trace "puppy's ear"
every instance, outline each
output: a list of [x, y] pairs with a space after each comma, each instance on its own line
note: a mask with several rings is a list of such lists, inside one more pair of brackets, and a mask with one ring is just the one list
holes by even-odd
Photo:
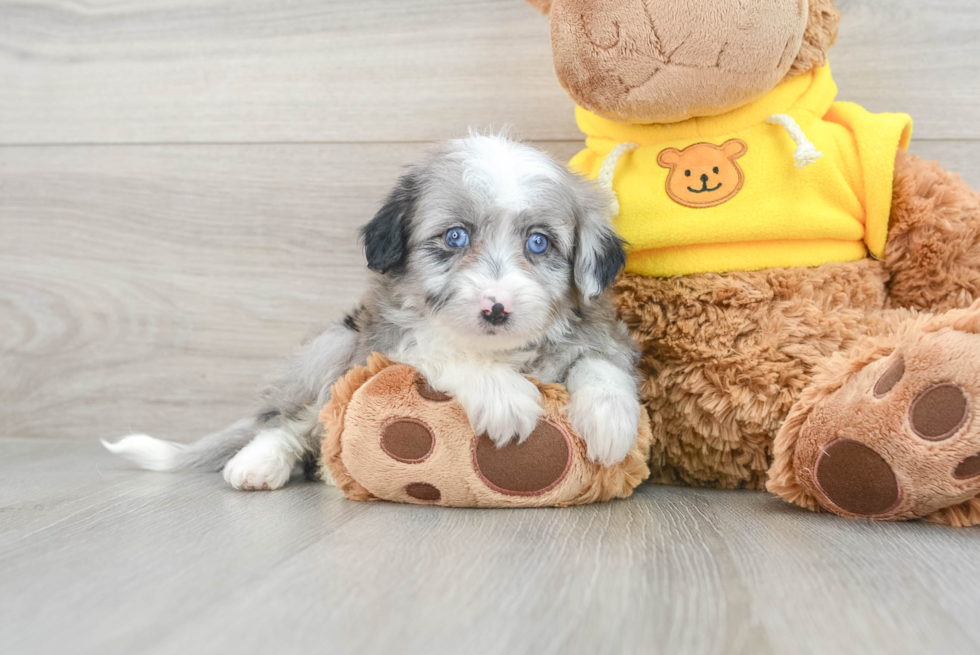
[[542, 15], [547, 15], [549, 12], [552, 4], [552, 0], [527, 0], [529, 4], [539, 11]]
[[418, 181], [412, 172], [403, 175], [395, 188], [391, 191], [384, 204], [371, 221], [361, 228], [361, 237], [364, 247], [369, 269], [382, 273], [397, 269], [403, 264], [407, 253], [410, 230], [410, 223], [418, 201]]
[[626, 262], [625, 243], [615, 230], [609, 220], [608, 201], [595, 190], [590, 190], [586, 198], [580, 205], [576, 213], [576, 229], [574, 271], [574, 281], [581, 295], [586, 302], [600, 294], [611, 285]]

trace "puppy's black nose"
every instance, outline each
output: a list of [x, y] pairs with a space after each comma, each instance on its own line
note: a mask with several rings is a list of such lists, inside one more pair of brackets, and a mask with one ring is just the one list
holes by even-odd
[[489, 312], [484, 310], [482, 314], [484, 320], [485, 320], [493, 325], [499, 325], [503, 323], [507, 320], [508, 316], [502, 303], [498, 302], [494, 304]]
[[702, 174], [700, 177], [701, 181], [707, 183], [709, 179], [708, 175], [706, 174]]

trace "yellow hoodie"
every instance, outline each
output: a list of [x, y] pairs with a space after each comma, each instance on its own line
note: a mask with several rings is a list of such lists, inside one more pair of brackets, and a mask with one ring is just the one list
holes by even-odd
[[810, 72], [784, 81], [765, 97], [724, 115], [691, 119], [677, 124], [625, 125], [604, 119], [579, 107], [575, 112], [579, 126], [587, 136], [586, 148], [571, 160], [571, 168], [611, 185], [618, 199], [619, 214], [614, 223], [629, 244], [628, 271], [654, 277], [810, 265], [859, 260], [868, 254], [883, 258], [890, 213], [896, 149], [908, 147], [912, 128], [911, 118], [904, 114], [872, 114], [852, 103], [834, 102], [837, 90], [828, 65]]

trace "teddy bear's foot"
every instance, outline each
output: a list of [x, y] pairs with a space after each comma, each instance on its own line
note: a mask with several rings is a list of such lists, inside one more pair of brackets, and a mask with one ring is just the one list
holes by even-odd
[[[948, 328], [909, 334], [889, 356], [873, 361], [854, 373], [837, 390], [814, 403], [806, 417], [796, 417], [799, 426], [792, 466], [803, 491], [825, 509], [846, 516], [891, 520], [919, 518], [972, 499], [980, 493], [980, 335]], [[788, 486], [775, 465], [770, 488], [785, 497]]]
[[649, 429], [644, 422], [636, 445], [624, 462], [607, 468], [587, 460], [585, 443], [576, 436], [562, 410], [568, 401], [567, 391], [556, 385], [539, 385], [545, 415], [523, 443], [512, 442], [498, 449], [487, 435], [475, 435], [463, 410], [453, 399], [431, 388], [413, 369], [373, 355], [366, 368], [354, 369], [333, 387], [333, 398], [320, 415], [326, 429], [323, 447], [324, 463], [336, 482], [348, 497], [359, 500], [383, 499], [400, 502], [454, 506], [540, 506], [577, 504], [626, 496], [648, 475]]

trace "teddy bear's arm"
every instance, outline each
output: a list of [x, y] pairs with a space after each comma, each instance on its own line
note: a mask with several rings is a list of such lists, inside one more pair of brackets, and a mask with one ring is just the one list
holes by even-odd
[[949, 172], [937, 163], [925, 161], [899, 148], [896, 159], [892, 205], [885, 254], [885, 263], [889, 276], [888, 289], [890, 306], [895, 307], [909, 307], [931, 311], [943, 311], [967, 306], [980, 295], [980, 195], [965, 184], [959, 175]]

